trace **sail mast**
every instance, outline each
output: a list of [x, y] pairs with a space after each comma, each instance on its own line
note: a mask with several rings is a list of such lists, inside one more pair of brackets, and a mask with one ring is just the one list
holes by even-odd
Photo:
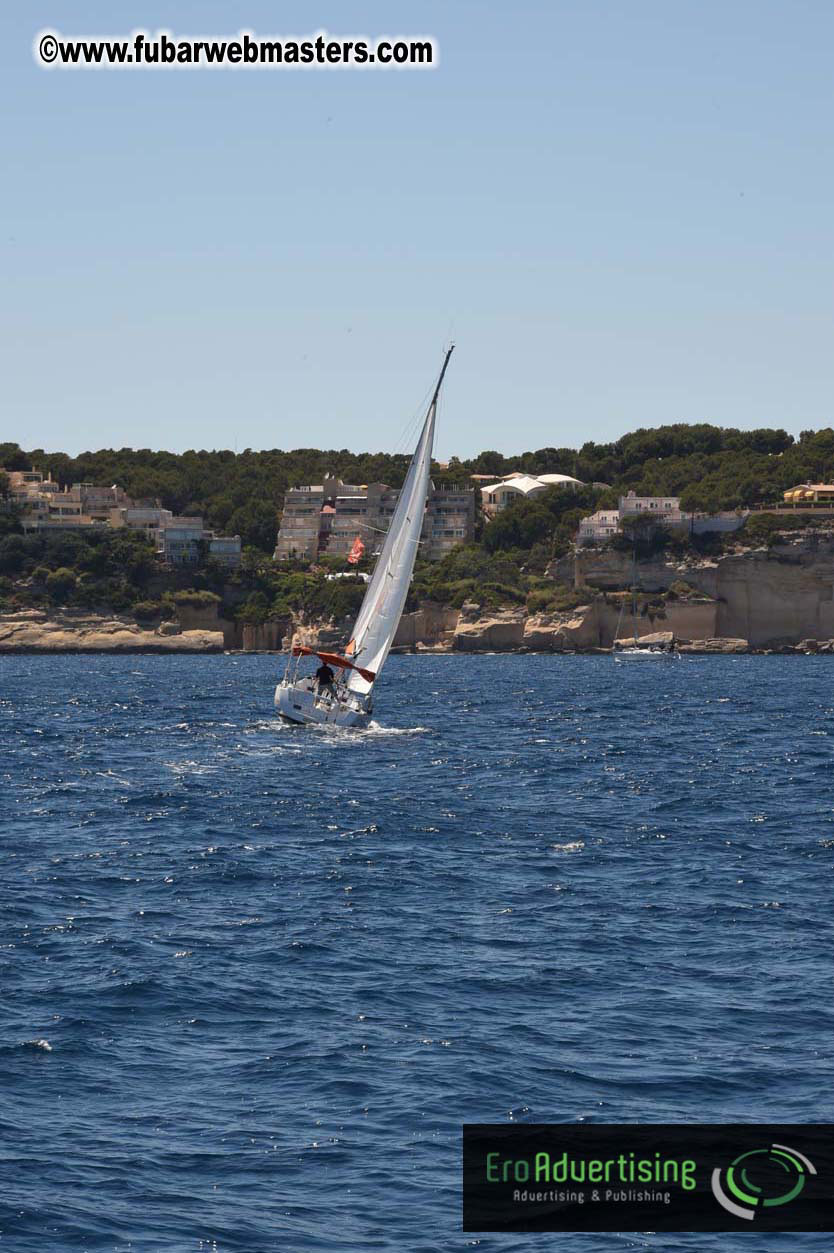
[[452, 342], [447, 349], [444, 361], [432, 398], [429, 408], [430, 411], [436, 407], [437, 402], [449, 361], [454, 350], [455, 345]]
[[[353, 629], [351, 641], [346, 653], [378, 675], [393, 641], [406, 599], [422, 530], [428, 491], [437, 404], [440, 391], [454, 346], [448, 347], [416, 448], [408, 468], [391, 522]], [[356, 672], [352, 672], [348, 684], [353, 691], [367, 693], [372, 686]]]

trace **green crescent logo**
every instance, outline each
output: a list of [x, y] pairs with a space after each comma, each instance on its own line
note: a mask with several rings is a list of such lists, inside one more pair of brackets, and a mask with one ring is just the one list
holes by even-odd
[[748, 1151], [740, 1155], [725, 1169], [716, 1167], [712, 1172], [711, 1183], [713, 1193], [721, 1206], [737, 1217], [751, 1221], [765, 1209], [788, 1204], [801, 1194], [808, 1176], [818, 1174], [812, 1162], [796, 1149], [774, 1143], [770, 1147]]

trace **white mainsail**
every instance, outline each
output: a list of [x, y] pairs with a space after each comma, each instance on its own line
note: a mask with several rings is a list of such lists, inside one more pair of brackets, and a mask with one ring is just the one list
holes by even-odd
[[[357, 618], [346, 653], [364, 669], [378, 675], [390, 650], [406, 600], [421, 535], [428, 493], [438, 396], [453, 349], [452, 345], [447, 352], [414, 455], [410, 463], [389, 528]], [[348, 686], [354, 692], [364, 694], [371, 690], [372, 684], [356, 670], [350, 672]]]

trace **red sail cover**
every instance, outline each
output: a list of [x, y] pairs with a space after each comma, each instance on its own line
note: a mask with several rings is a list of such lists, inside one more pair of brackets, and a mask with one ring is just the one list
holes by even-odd
[[354, 665], [344, 657], [334, 653], [318, 651], [305, 646], [293, 645], [292, 650], [292, 656], [315, 656], [324, 662], [342, 669], [356, 670], [365, 680], [372, 683], [376, 677], [374, 672]]
[[347, 557], [347, 563], [355, 565], [360, 561], [365, 551], [365, 547], [361, 538], [357, 535], [354, 541], [350, 552]]

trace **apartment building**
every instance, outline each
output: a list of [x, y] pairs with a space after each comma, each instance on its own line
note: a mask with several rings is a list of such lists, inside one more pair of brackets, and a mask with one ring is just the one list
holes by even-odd
[[242, 548], [240, 535], [230, 536], [219, 536], [212, 532], [208, 532], [208, 555], [209, 559], [229, 569], [236, 569], [241, 564]]
[[131, 507], [133, 502], [124, 489], [115, 484], [109, 487], [103, 487], [89, 483], [77, 483], [60, 495], [65, 497], [67, 502], [76, 501], [80, 504], [82, 513], [98, 521], [109, 523], [109, 516], [112, 509]]
[[111, 510], [108, 520], [110, 527], [125, 527], [132, 530], [141, 531], [149, 540], [156, 541], [160, 530], [173, 521], [173, 511], [156, 506], [147, 506], [135, 505]]
[[[315, 561], [322, 554], [347, 557], [357, 536], [364, 542], [366, 555], [372, 555], [380, 549], [396, 507], [400, 492], [384, 484], [350, 485], [328, 475], [322, 484], [293, 488], [286, 491], [280, 530], [274, 556], [277, 561], [294, 557], [307, 562]], [[474, 536], [475, 494], [472, 488], [432, 485], [422, 531], [423, 555], [430, 560], [438, 560], [458, 544], [471, 541]]]
[[16, 471], [10, 470], [5, 472], [9, 481], [9, 496], [16, 500], [22, 500], [45, 493], [56, 492], [60, 490], [58, 483], [53, 480], [49, 476], [45, 479], [41, 472], [35, 470], [27, 471]]
[[7, 472], [10, 484], [9, 495], [11, 502], [21, 510], [21, 519], [24, 531], [29, 532], [45, 529], [81, 529], [109, 523], [112, 510], [132, 504], [124, 490], [118, 486], [102, 487], [89, 483], [77, 483], [66, 489], [61, 489], [58, 483], [36, 470]]
[[58, 484], [49, 479], [45, 480], [39, 471], [6, 471], [9, 483], [8, 498], [13, 506], [21, 511], [24, 529], [35, 529], [39, 522], [49, 517], [49, 506], [51, 494], [59, 490]]
[[[349, 488], [339, 480], [328, 476], [322, 484], [289, 488], [285, 493], [282, 517], [274, 555], [274, 560], [286, 560], [293, 557], [306, 562], [314, 561], [319, 552], [320, 536], [329, 533], [335, 513], [335, 500], [340, 491], [346, 492]], [[361, 488], [351, 488], [357, 495], [361, 495]]]
[[157, 555], [172, 565], [197, 564], [203, 554], [204, 527], [202, 517], [172, 516], [169, 522], [158, 530], [157, 545]]
[[55, 530], [86, 530], [92, 528], [126, 528], [140, 531], [155, 544], [158, 557], [173, 564], [196, 563], [203, 554], [232, 570], [241, 564], [241, 540], [239, 536], [219, 536], [205, 529], [202, 517], [177, 517], [169, 510], [156, 505], [137, 505], [119, 485], [104, 487], [90, 483], [77, 483], [66, 489], [37, 470], [8, 472], [10, 502], [20, 510], [23, 529], [27, 533]]
[[454, 486], [441, 486], [433, 489], [427, 507], [423, 533], [425, 548], [423, 555], [432, 561], [439, 560], [455, 547], [463, 543], [470, 543], [474, 538], [475, 506], [475, 494], [473, 490]]
[[177, 516], [169, 514], [156, 531], [157, 555], [170, 565], [196, 565], [204, 558], [214, 561], [228, 569], [236, 569], [241, 563], [242, 545], [240, 536], [220, 536], [204, 527], [203, 518], [199, 516]]

